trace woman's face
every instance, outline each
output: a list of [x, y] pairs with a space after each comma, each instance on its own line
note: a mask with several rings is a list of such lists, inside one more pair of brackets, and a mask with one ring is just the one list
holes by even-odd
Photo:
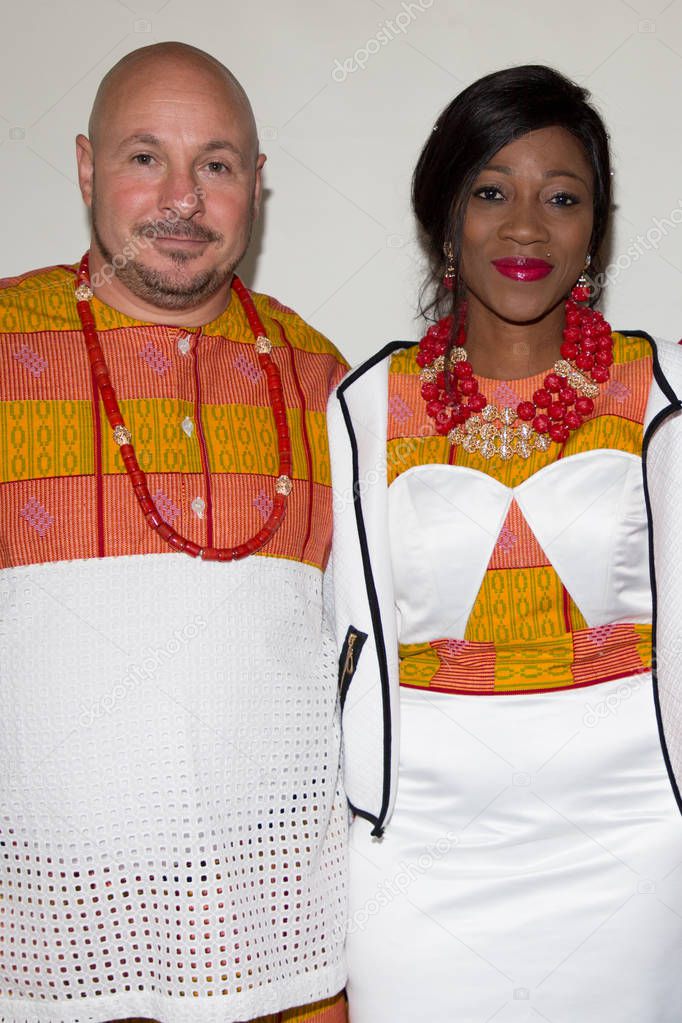
[[460, 272], [467, 288], [470, 315], [478, 303], [503, 321], [513, 323], [528, 323], [540, 320], [549, 313], [566, 297], [585, 265], [593, 227], [593, 171], [581, 143], [564, 128], [553, 126], [529, 133], [501, 148], [476, 179], [466, 208], [463, 230]]

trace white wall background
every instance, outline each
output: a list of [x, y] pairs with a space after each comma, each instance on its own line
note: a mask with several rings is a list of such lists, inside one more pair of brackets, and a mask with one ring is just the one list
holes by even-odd
[[179, 39], [208, 50], [231, 67], [251, 96], [267, 161], [267, 202], [253, 250], [241, 270], [247, 282], [284, 300], [332, 338], [352, 362], [359, 361], [389, 339], [419, 337], [415, 313], [422, 268], [409, 207], [409, 183], [414, 161], [441, 108], [462, 88], [485, 73], [511, 64], [538, 62], [551, 64], [589, 88], [612, 133], [617, 209], [609, 259], [620, 267], [602, 305], [614, 326], [645, 329], [677, 341], [682, 332], [682, 0], [479, 0], [160, 0], [3, 0], [0, 72], [0, 161], [3, 185], [4, 244], [0, 256], [0, 277], [55, 262], [76, 261], [87, 246], [87, 224], [76, 183], [73, 137], [85, 127], [95, 89], [104, 72], [127, 51], [155, 41]]

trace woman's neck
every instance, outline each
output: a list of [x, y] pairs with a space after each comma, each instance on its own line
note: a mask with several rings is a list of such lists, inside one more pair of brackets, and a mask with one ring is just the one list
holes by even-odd
[[476, 375], [492, 379], [509, 380], [526, 378], [550, 369], [560, 355], [564, 322], [563, 302], [540, 321], [528, 324], [516, 324], [502, 320], [484, 307], [477, 304], [469, 307], [466, 349], [468, 358]]

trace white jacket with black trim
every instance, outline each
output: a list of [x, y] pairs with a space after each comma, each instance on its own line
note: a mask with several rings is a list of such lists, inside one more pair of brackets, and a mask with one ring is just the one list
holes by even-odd
[[[387, 471], [388, 372], [392, 353], [408, 345], [396, 341], [347, 375], [332, 395], [327, 410], [332, 469], [334, 512], [333, 568], [342, 716], [346, 792], [353, 812], [371, 822], [374, 834], [379, 836], [390, 819], [396, 796], [399, 754], [399, 675], [397, 630], [389, 545]], [[654, 340], [642, 331], [620, 332], [649, 340], [653, 353], [653, 380], [645, 417], [642, 468], [650, 538], [650, 560], [653, 604], [654, 690], [663, 754], [680, 810], [682, 774], [682, 346]]]

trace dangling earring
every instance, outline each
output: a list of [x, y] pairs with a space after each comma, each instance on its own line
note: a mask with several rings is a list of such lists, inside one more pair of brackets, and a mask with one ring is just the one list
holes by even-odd
[[571, 291], [571, 299], [577, 303], [587, 303], [592, 296], [594, 286], [592, 281], [586, 272], [591, 262], [591, 257], [588, 253], [583, 271]]
[[444, 286], [448, 290], [452, 290], [454, 286], [457, 274], [452, 245], [448, 242], [445, 246], [444, 250], [446, 258], [446, 267], [442, 281]]

